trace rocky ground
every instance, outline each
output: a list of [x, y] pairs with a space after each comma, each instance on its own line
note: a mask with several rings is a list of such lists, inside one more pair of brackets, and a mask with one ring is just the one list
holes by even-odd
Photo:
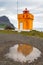
[[[34, 37], [19, 35], [21, 34], [0, 34], [0, 65], [43, 65], [43, 38]], [[9, 52], [9, 48], [16, 44], [20, 44], [18, 43], [22, 43], [25, 44], [23, 43], [30, 44], [33, 46], [37, 47], [42, 53], [41, 57], [36, 60], [33, 62], [29, 64], [28, 63], [27, 61], [26, 63], [14, 62], [13, 60], [9, 59], [8, 60], [5, 56], [5, 54]]]

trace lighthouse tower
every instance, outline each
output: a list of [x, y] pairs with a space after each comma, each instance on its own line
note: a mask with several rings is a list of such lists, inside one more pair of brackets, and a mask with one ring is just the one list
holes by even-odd
[[29, 9], [28, 11], [26, 7], [22, 14], [18, 14], [18, 29], [21, 30], [32, 30], [33, 26], [33, 23], [34, 17], [30, 12], [29, 14]]

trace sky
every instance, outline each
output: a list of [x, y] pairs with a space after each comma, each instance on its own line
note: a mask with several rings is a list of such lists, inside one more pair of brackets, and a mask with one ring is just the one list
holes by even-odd
[[[43, 28], [43, 0], [5, 0], [0, 0], [0, 16], [6, 15], [9, 19], [12, 24], [17, 28], [18, 26], [17, 13], [18, 13], [22, 13], [22, 12], [26, 7], [30, 12], [31, 13], [34, 15], [33, 27], [34, 29], [37, 28]], [[17, 1], [18, 1], [18, 12], [17, 11]]]

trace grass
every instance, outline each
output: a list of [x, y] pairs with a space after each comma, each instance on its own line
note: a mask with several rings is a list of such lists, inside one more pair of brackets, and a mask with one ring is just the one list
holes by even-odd
[[17, 31], [7, 30], [0, 30], [0, 35], [1, 33], [4, 34], [14, 34], [15, 33], [16, 35]]
[[23, 32], [22, 30], [21, 34], [28, 36], [32, 36], [41, 37], [43, 38], [43, 32], [35, 31], [37, 30], [33, 30], [29, 32]]
[[38, 32], [40, 31], [33, 30], [29, 32], [25, 31], [26, 32], [22, 31], [18, 33], [17, 31], [7, 30], [0, 30], [0, 34], [21, 34], [27, 36], [31, 36], [42, 37], [43, 39], [43, 32]]

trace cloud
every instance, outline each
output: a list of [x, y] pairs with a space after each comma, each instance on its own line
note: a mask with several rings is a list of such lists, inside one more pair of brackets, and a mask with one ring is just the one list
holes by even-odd
[[13, 24], [17, 29], [18, 25], [17, 15], [12, 14], [8, 15], [7, 13], [6, 17], [7, 15], [9, 19], [12, 24]]
[[17, 23], [17, 14], [13, 14], [12, 12], [7, 9], [3, 8], [0, 8], [0, 17], [3, 16], [7, 16], [12, 24], [16, 27], [18, 26]]
[[33, 29], [37, 28], [35, 29], [39, 28], [43, 28], [43, 21], [42, 23], [40, 22], [33, 22]]
[[[34, 22], [34, 26], [37, 27], [43, 27], [43, 0], [27, 0], [23, 1], [25, 0], [0, 0], [0, 16], [4, 15], [8, 16], [9, 20], [10, 18], [11, 23], [13, 23], [17, 28], [17, 1], [18, 1], [18, 13], [22, 13], [23, 10], [27, 7], [29, 9], [30, 13], [32, 13], [34, 16], [34, 20], [35, 18]], [[37, 25], [38, 24], [40, 25]]]
[[3, 11], [7, 10], [4, 8], [0, 8], [0, 12]]

